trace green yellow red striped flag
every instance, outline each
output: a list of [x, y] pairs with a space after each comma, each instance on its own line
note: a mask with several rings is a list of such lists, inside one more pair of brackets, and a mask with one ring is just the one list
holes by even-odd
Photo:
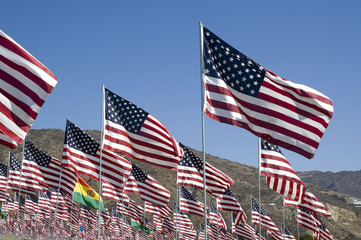
[[75, 185], [74, 190], [73, 196], [73, 200], [84, 204], [85, 205], [94, 209], [98, 209], [99, 202], [99, 198], [101, 202], [101, 211], [105, 211], [103, 200], [99, 195], [89, 184], [78, 175], [78, 179]]

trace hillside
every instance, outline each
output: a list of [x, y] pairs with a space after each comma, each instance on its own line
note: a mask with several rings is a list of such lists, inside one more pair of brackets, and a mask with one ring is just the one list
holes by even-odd
[[[353, 198], [349, 195], [356, 196], [360, 191], [360, 172], [342, 172], [334, 174], [315, 171], [300, 173], [300, 176], [319, 200], [325, 204], [333, 214], [332, 218], [322, 217], [330, 231], [337, 239], [361, 239], [361, 208], [356, 208], [348, 204], [347, 200]], [[231, 188], [234, 193], [238, 198], [248, 218], [247, 222], [251, 223], [251, 216], [250, 197], [253, 196], [258, 199], [258, 169], [214, 156], [206, 155], [206, 161], [224, 172], [232, 178], [235, 183]], [[31, 130], [28, 135], [28, 140], [47, 152], [54, 157], [61, 158], [62, 148], [64, 137], [64, 131], [57, 129], [44, 129], [42, 130]], [[276, 224], [280, 228], [282, 221], [282, 196], [269, 189], [263, 177], [261, 179], [261, 204], [270, 213]], [[176, 172], [171, 171], [140, 162], [133, 161], [171, 192], [170, 206], [175, 201], [176, 183]], [[294, 235], [297, 235], [296, 209], [291, 207], [285, 207], [286, 221], [286, 225]], [[8, 149], [0, 146], [0, 156], [2, 162], [7, 162], [8, 156]], [[226, 221], [229, 229], [231, 226], [231, 217], [228, 212], [220, 211]], [[190, 189], [196, 196], [199, 201], [203, 201], [203, 194], [201, 190], [195, 189]], [[198, 229], [199, 223], [204, 221], [198, 217], [190, 216], [196, 229]], [[99, 141], [100, 136], [100, 132], [91, 130], [87, 132]], [[115, 206], [115, 202], [106, 199], [106, 205], [109, 209]], [[96, 181], [92, 180], [87, 180], [91, 185], [97, 189], [98, 185]], [[135, 199], [139, 204], [144, 205], [137, 196], [132, 194], [131, 197]], [[20, 157], [22, 147], [13, 152]], [[306, 234], [305, 228], [300, 227], [300, 235]], [[202, 156], [201, 152], [193, 150], [197, 155]], [[215, 203], [215, 198], [211, 200]], [[208, 195], [207, 202], [210, 199]]]

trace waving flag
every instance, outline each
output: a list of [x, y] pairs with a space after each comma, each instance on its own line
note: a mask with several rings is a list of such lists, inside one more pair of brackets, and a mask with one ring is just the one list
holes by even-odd
[[[73, 174], [81, 174], [89, 177], [95, 180], [99, 180], [100, 154], [100, 144], [94, 140], [91, 136], [86, 133], [77, 126], [68, 120], [67, 119], [65, 139], [63, 150], [62, 162], [64, 166], [73, 168]], [[112, 189], [113, 190], [121, 192], [130, 173], [131, 169], [131, 164], [125, 159], [107, 150], [102, 149], [102, 180], [104, 183], [105, 193], [110, 197], [117, 198], [117, 194], [111, 194]]]
[[[8, 186], [11, 190], [15, 191], [19, 191], [20, 187], [21, 188], [21, 192], [24, 193], [35, 195], [36, 191], [43, 191], [43, 188], [42, 188], [37, 180], [36, 176], [31, 175], [27, 174], [21, 174], [22, 169], [22, 164], [20, 160], [16, 158], [13, 154], [10, 153], [9, 160], [10, 164], [10, 168], [8, 182]], [[21, 187], [20, 184], [20, 177], [21, 179]]]
[[[183, 145], [180, 144], [184, 152], [183, 157], [179, 163], [178, 168], [178, 179], [177, 181], [178, 185], [194, 187], [201, 189], [203, 189], [203, 160], [196, 155]], [[206, 189], [213, 197], [217, 197], [223, 193], [228, 187], [234, 183], [232, 179], [224, 173], [218, 169], [207, 163], [205, 163], [206, 169]]]
[[219, 226], [222, 229], [227, 229], [226, 223], [221, 215], [218, 211], [216, 206], [214, 205], [212, 201], [210, 201], [210, 207], [209, 216], [209, 220], [210, 220], [212, 224]]
[[13, 148], [22, 143], [35, 120], [42, 106], [49, 95], [57, 84], [57, 78], [43, 65], [10, 37], [0, 30], [0, 82], [1, 86], [0, 93], [0, 144]]
[[78, 180], [75, 186], [73, 196], [73, 200], [77, 202], [79, 202], [85, 205], [94, 209], [98, 209], [99, 207], [99, 201], [101, 202], [100, 207], [101, 207], [101, 211], [105, 211], [105, 209], [104, 204], [102, 199], [97, 192], [95, 192], [93, 188], [85, 181], [79, 176], [78, 175]]
[[204, 217], [204, 205], [195, 198], [185, 187], [181, 186], [180, 187], [180, 204], [179, 202], [180, 211], [183, 212], [196, 215], [203, 217]]
[[7, 166], [2, 163], [0, 163], [0, 202], [2, 198], [4, 201], [7, 193], [7, 186], [8, 170], [8, 166]]
[[302, 208], [298, 208], [297, 211], [297, 221], [299, 225], [309, 229], [314, 232], [316, 232], [319, 230], [318, 227], [317, 222], [316, 224], [315, 218], [311, 213], [311, 212], [307, 210]]
[[293, 169], [282, 153], [278, 146], [271, 144], [265, 140], [261, 138], [261, 159], [260, 174], [266, 176], [267, 185], [276, 192], [279, 193], [296, 201], [301, 202], [303, 197], [303, 194], [305, 190], [305, 186], [299, 177]]
[[170, 192], [166, 189], [159, 183], [144, 171], [140, 168], [134, 164], [132, 164], [132, 170], [130, 175], [126, 183], [125, 189], [125, 193], [133, 192], [134, 193], [138, 193], [143, 201], [146, 201], [163, 206], [167, 206], [170, 198]]
[[298, 153], [308, 158], [312, 158], [317, 150], [320, 141], [333, 115], [333, 105], [331, 100], [320, 92], [306, 86], [290, 82], [280, 77], [246, 56], [228, 44], [203, 26], [203, 78], [205, 86], [206, 98], [204, 109], [207, 115], [214, 120], [244, 128], [256, 135], [272, 143]]
[[287, 197], [285, 197], [285, 205], [288, 206], [299, 207], [310, 211], [318, 214], [330, 217], [332, 216], [330, 212], [328, 210], [315, 196], [308, 188], [306, 188], [304, 194], [303, 200], [300, 204], [299, 202]]
[[231, 188], [227, 188], [226, 191], [217, 198], [217, 208], [220, 210], [228, 211], [232, 211], [234, 213], [233, 216], [235, 221], [235, 225], [237, 225], [241, 222], [245, 222], [247, 219], [247, 217], [239, 202], [236, 197], [230, 189]]
[[[252, 197], [251, 196], [252, 212], [252, 224], [255, 224], [267, 229], [271, 231], [279, 231], [279, 230], [273, 221], [269, 213], [264, 210], [260, 205], [258, 201]], [[261, 218], [261, 222], [260, 220]]]
[[117, 95], [107, 89], [104, 89], [105, 113], [105, 128], [104, 132], [105, 136], [104, 144], [104, 148], [115, 152], [119, 152], [132, 158], [138, 160], [162, 167], [175, 170], [182, 155], [182, 152], [177, 142], [160, 121], [150, 114], [132, 103]]
[[32, 143], [29, 141], [25, 140], [24, 155], [23, 172], [24, 176], [27, 173], [35, 176], [39, 182], [45, 189], [50, 188], [58, 188], [59, 184], [61, 169], [61, 161], [48, 155], [47, 153], [42, 150], [38, 148]]
[[256, 233], [255, 229], [253, 229], [250, 225], [246, 223], [241, 223], [243, 224], [233, 225], [232, 226], [232, 232], [237, 236], [239, 236], [247, 240], [252, 240], [257, 239], [256, 237]]

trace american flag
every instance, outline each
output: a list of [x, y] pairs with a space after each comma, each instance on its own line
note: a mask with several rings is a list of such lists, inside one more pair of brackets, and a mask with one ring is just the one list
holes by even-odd
[[216, 206], [214, 205], [212, 201], [210, 201], [210, 208], [209, 215], [209, 219], [211, 222], [211, 224], [215, 225], [221, 228], [222, 229], [227, 229], [226, 223], [221, 215], [218, 211]]
[[316, 232], [319, 230], [316, 222], [314, 217], [311, 212], [305, 209], [301, 208], [297, 208], [297, 221], [299, 225], [309, 229], [314, 232]]
[[336, 239], [334, 237], [327, 228], [323, 221], [321, 219], [318, 215], [317, 213], [312, 213], [313, 216], [316, 223], [318, 227], [318, 231], [316, 232], [314, 232], [314, 234], [318, 240], [332, 240]]
[[[178, 179], [177, 181], [178, 185], [193, 187], [203, 189], [203, 160], [201, 159], [195, 154], [188, 149], [183, 145], [181, 145], [184, 152], [184, 156], [179, 163], [178, 168]], [[217, 197], [223, 193], [228, 187], [234, 183], [233, 180], [221, 171], [207, 163], [205, 163], [206, 169], [206, 189], [212, 196]]]
[[180, 211], [183, 212], [196, 215], [203, 217], [204, 217], [204, 205], [195, 198], [185, 187], [181, 186], [180, 187], [180, 201], [179, 203]]
[[143, 217], [144, 212], [144, 208], [143, 208], [133, 200], [131, 198], [128, 205], [128, 213], [131, 218], [135, 220], [137, 220], [141, 218], [142, 215]]
[[[73, 123], [67, 120], [66, 132], [63, 150], [62, 162], [64, 166], [69, 166], [74, 170], [74, 174], [82, 174], [95, 180], [99, 180], [100, 156], [100, 144]], [[103, 186], [108, 193], [114, 189], [121, 192], [124, 187], [125, 182], [129, 175], [131, 170], [131, 164], [125, 159], [109, 151], [102, 149], [102, 178], [106, 184]]]
[[145, 212], [150, 214], [153, 215], [157, 215], [161, 217], [162, 218], [166, 217], [172, 212], [172, 208], [167, 205], [168, 206], [160, 206], [146, 201], [145, 204]]
[[175, 202], [173, 205], [174, 223], [176, 225], [177, 225], [177, 221], [180, 225], [193, 226], [193, 224], [187, 215], [183, 212], [181, 212], [177, 204]]
[[266, 176], [267, 180], [267, 185], [276, 192], [295, 200], [301, 202], [305, 188], [304, 184], [284, 156], [278, 146], [271, 144], [265, 140], [261, 138], [261, 157], [260, 174]]
[[304, 194], [303, 201], [300, 203], [294, 200], [287, 197], [285, 197], [285, 205], [288, 206], [299, 207], [310, 211], [318, 214], [330, 217], [332, 216], [331, 214], [328, 210], [315, 196], [310, 190], [306, 187]]
[[282, 231], [279, 231], [279, 229], [275, 230], [271, 230], [267, 231], [268, 235], [272, 237], [273, 239], [278, 240], [284, 240], [288, 238], [280, 232]]
[[131, 192], [138, 193], [143, 201], [147, 201], [162, 206], [166, 206], [169, 201], [170, 197], [170, 192], [144, 171], [140, 168], [134, 164], [132, 164], [132, 168], [131, 173], [126, 183], [124, 191], [127, 193]]
[[230, 211], [234, 212], [236, 223], [234, 224], [238, 225], [241, 222], [245, 222], [247, 219], [247, 217], [239, 202], [236, 197], [230, 189], [231, 188], [227, 188], [225, 192], [217, 198], [217, 207], [219, 210]]
[[207, 115], [214, 120], [244, 128], [256, 135], [272, 143], [283, 147], [309, 158], [313, 157], [321, 139], [333, 115], [333, 108], [332, 101], [320, 92], [306, 86], [288, 81], [280, 77], [246, 56], [228, 44], [203, 26], [203, 79], [205, 84], [206, 98], [204, 108]]
[[88, 207], [82, 204], [80, 206], [80, 217], [83, 218], [90, 220], [88, 221], [96, 222], [97, 218], [97, 215]]
[[[21, 190], [21, 192], [34, 195], [37, 191], [43, 191], [42, 187], [39, 184], [35, 176], [27, 175], [21, 173], [22, 164], [20, 160], [17, 159], [11, 152], [9, 156], [10, 168], [8, 182], [8, 186], [11, 190], [15, 191], [19, 191], [21, 187]], [[21, 180], [21, 186], [20, 185], [20, 178]]]
[[45, 215], [49, 215], [51, 212], [51, 193], [50, 191], [46, 191], [45, 195], [43, 192], [39, 192], [39, 196], [38, 203], [39, 213], [44, 213]]
[[237, 236], [239, 236], [247, 240], [252, 240], [256, 239], [256, 233], [255, 229], [253, 229], [250, 225], [246, 223], [241, 223], [243, 224], [233, 225], [232, 224], [232, 229], [233, 233]]
[[32, 214], [36, 214], [38, 211], [39, 210], [38, 205], [38, 200], [36, 196], [35, 195], [31, 195], [27, 194], [25, 202], [25, 207], [31, 215], [32, 212]]
[[283, 239], [286, 240], [296, 240], [295, 238], [285, 225], [282, 224], [281, 233], [282, 231]]
[[7, 192], [7, 186], [8, 170], [8, 166], [7, 166], [2, 163], [0, 163], [0, 199], [5, 199]]
[[[251, 196], [252, 212], [252, 224], [260, 225], [262, 227], [267, 229], [271, 231], [279, 231], [279, 230], [273, 221], [269, 213], [264, 210], [260, 205], [258, 201], [252, 197]], [[261, 224], [259, 222], [261, 217]]]
[[0, 94], [0, 123], [0, 144], [13, 148], [17, 148], [17, 144], [21, 144], [25, 138], [27, 133], [34, 122], [43, 104], [57, 83], [57, 78], [43, 65], [10, 37], [0, 30], [0, 81], [1, 85]]
[[25, 140], [24, 154], [23, 167], [23, 172], [24, 176], [27, 173], [36, 176], [39, 183], [45, 190], [48, 188], [58, 188], [59, 184], [60, 177], [61, 171], [61, 161], [48, 155], [47, 153], [40, 149], [35, 146], [34, 144], [27, 140]]
[[104, 148], [115, 152], [119, 152], [134, 159], [162, 167], [175, 170], [182, 155], [182, 151], [177, 142], [160, 121], [150, 114], [137, 106], [112, 92], [104, 88], [105, 113]]

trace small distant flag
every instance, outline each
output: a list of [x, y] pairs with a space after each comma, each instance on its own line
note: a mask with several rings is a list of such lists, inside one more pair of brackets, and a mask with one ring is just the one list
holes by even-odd
[[[73, 200], [77, 202], [79, 202], [85, 205], [94, 209], [98, 209], [99, 201], [99, 193], [95, 192], [93, 188], [79, 176], [78, 175], [78, 179], [75, 185], [74, 189]], [[101, 211], [105, 211], [105, 209], [103, 201], [101, 197], [100, 196], [101, 206]]]

